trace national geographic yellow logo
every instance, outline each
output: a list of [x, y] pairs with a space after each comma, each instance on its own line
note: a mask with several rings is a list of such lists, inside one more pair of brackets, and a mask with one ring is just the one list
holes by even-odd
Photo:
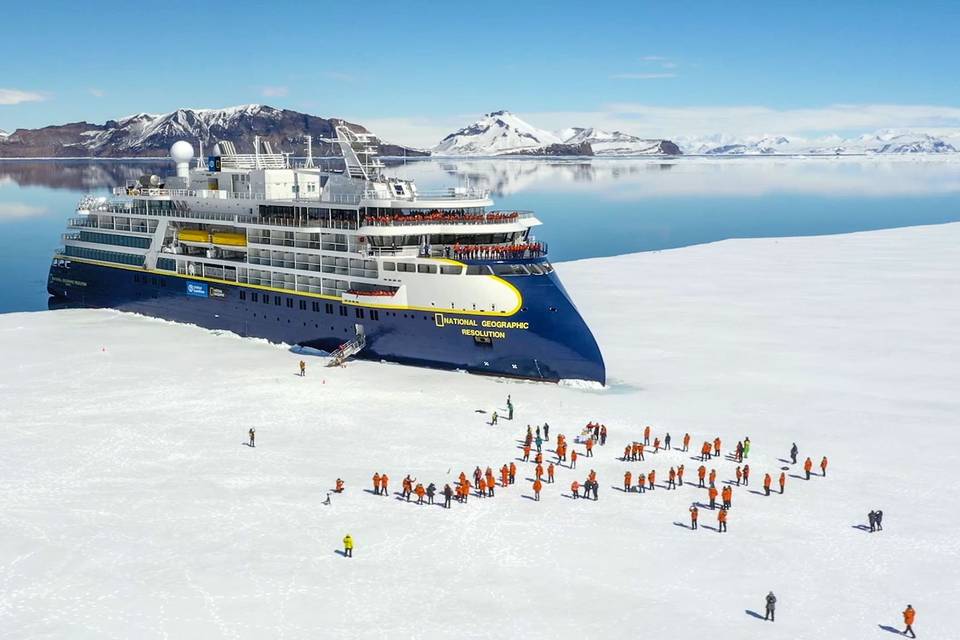
[[450, 325], [469, 327], [480, 327], [492, 329], [506, 329], [529, 330], [529, 323], [520, 321], [490, 320], [483, 320], [478, 322], [476, 319], [468, 318], [448, 317], [441, 313], [435, 313], [434, 316], [435, 325], [440, 328]]

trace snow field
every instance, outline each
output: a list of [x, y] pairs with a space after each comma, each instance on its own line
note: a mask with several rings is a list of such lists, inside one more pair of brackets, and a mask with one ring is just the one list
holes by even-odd
[[[901, 627], [900, 610], [913, 603], [919, 637], [949, 638], [960, 563], [951, 498], [956, 487], [960, 297], [956, 273], [960, 224], [825, 237], [729, 241], [679, 250], [560, 264], [557, 270], [601, 343], [611, 384], [603, 391], [501, 380], [367, 362], [326, 370], [320, 358], [307, 357], [307, 377], [295, 376], [300, 356], [276, 345], [110, 311], [62, 311], [0, 316], [0, 423], [4, 428], [4, 460], [0, 474], [0, 628], [10, 638], [507, 637], [840, 638], [888, 637], [879, 625]], [[527, 422], [573, 438], [589, 419], [607, 424], [608, 443], [545, 486], [540, 503], [528, 499], [534, 464], [519, 463], [518, 484], [448, 511], [369, 494], [373, 471], [388, 472], [393, 495], [405, 473], [440, 486], [479, 465], [495, 469], [515, 458]], [[751, 490], [760, 491], [765, 470], [776, 478], [793, 440], [817, 465], [822, 454], [831, 458], [827, 478], [788, 479], [785, 495], [765, 497], [735, 486], [728, 534], [717, 534], [715, 512], [701, 508], [701, 530], [685, 529], [690, 502], [706, 502], [706, 490], [696, 489], [696, 449], [719, 434], [725, 452], [750, 435]], [[678, 445], [685, 431], [692, 433], [691, 451], [648, 454], [646, 463], [620, 462], [624, 444], [641, 436], [646, 424]], [[659, 486], [678, 463], [686, 464], [686, 487], [638, 495], [621, 493], [623, 473], [657, 471]], [[599, 502], [568, 499], [570, 481], [594, 468], [600, 480]], [[856, 528], [874, 507], [885, 510], [884, 532], [872, 535]], [[771, 588], [779, 598], [776, 624], [753, 618]], [[489, 427], [489, 411], [503, 411], [506, 394], [513, 395], [516, 420]], [[737, 465], [724, 459], [705, 463], [727, 481]], [[336, 477], [346, 479], [346, 493], [321, 506]], [[347, 532], [357, 541], [353, 560], [336, 554]], [[248, 427], [257, 427], [257, 448], [244, 446]]]

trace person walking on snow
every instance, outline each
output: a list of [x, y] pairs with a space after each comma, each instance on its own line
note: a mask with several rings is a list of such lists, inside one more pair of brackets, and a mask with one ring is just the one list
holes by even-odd
[[605, 447], [605, 443], [607, 438], [607, 429], [605, 425], [601, 425], [600, 432], [600, 445]]
[[573, 500], [579, 498], [579, 481], [573, 480], [570, 487]]
[[708, 478], [710, 486], [714, 486], [716, 483], [716, 471], [715, 469], [711, 469], [710, 473]]
[[721, 508], [718, 514], [718, 532], [722, 533], [727, 531], [727, 523], [728, 513], [726, 507], [721, 507]]
[[735, 473], [736, 481], [737, 486], [740, 486], [742, 478], [742, 470], [740, 466], [737, 466], [736, 469]]
[[906, 626], [902, 634], [905, 635], [909, 633], [912, 638], [916, 638], [915, 632], [913, 631], [912, 626], [914, 622], [916, 613], [912, 605], [908, 604], [906, 609], [903, 612], [903, 618]]
[[825, 455], [821, 460], [820, 464], [821, 472], [823, 477], [827, 476], [826, 475], [826, 471], [828, 463], [827, 457]]
[[509, 483], [509, 468], [505, 463], [501, 468], [500, 472], [501, 474], [501, 486], [506, 487]]
[[352, 537], [349, 533], [343, 538], [344, 550], [344, 557], [352, 558], [352, 553], [354, 546], [354, 542]]
[[496, 411], [492, 413], [490, 425], [492, 426], [496, 426], [498, 421], [498, 415]]
[[786, 477], [785, 472], [781, 472], [780, 476], [779, 477], [779, 482], [781, 496], [784, 492]]
[[723, 489], [721, 493], [722, 503], [724, 509], [731, 509], [732, 505], [732, 486], [726, 485]]
[[769, 619], [772, 623], [775, 619], [775, 607], [777, 599], [773, 592], [771, 591], [766, 595], [765, 610], [765, 614], [764, 621]]
[[698, 518], [699, 512], [695, 503], [689, 509], [691, 521], [691, 529], [695, 531], [698, 527]]
[[423, 483], [418, 483], [415, 488], [414, 492], [417, 496], [417, 505], [424, 505], [424, 497], [426, 493], [425, 489], [422, 484]]
[[529, 458], [531, 449], [529, 444], [523, 446], [523, 455], [522, 460], [525, 462], [529, 462]]
[[512, 421], [513, 419], [513, 415], [514, 409], [512, 401], [510, 395], [508, 395], [507, 402], [506, 401], [508, 415], [508, 419]]
[[713, 444], [714, 448], [714, 455], [718, 457], [720, 456], [721, 446], [721, 441], [719, 437], [716, 437]]
[[555, 473], [555, 466], [551, 461], [547, 468], [547, 483], [554, 483]]
[[793, 443], [790, 450], [791, 464], [796, 464], [797, 462], [798, 448], [796, 444], [797, 443]]
[[806, 474], [806, 480], [810, 480], [811, 473], [812, 467], [812, 461], [808, 456], [804, 463], [804, 470]]
[[251, 447], [255, 447], [255, 429], [251, 427], [248, 431], [249, 442], [249, 446]]
[[648, 487], [651, 491], [655, 489], [655, 481], [656, 471], [652, 469], [647, 476], [648, 480]]

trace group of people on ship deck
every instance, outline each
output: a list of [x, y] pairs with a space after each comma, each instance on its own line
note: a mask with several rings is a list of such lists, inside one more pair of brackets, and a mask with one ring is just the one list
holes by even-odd
[[447, 257], [459, 260], [496, 260], [515, 259], [536, 258], [546, 255], [546, 246], [539, 242], [505, 245], [463, 245], [458, 243], [449, 248]]
[[519, 216], [518, 212], [466, 213], [462, 211], [446, 211], [435, 210], [427, 212], [415, 212], [385, 215], [366, 216], [363, 224], [375, 226], [430, 224], [488, 224], [514, 222]]

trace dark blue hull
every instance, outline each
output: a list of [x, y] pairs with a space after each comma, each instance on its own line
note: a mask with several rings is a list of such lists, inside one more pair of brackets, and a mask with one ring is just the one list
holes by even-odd
[[355, 324], [363, 324], [367, 346], [355, 357], [446, 369], [461, 369], [474, 373], [542, 380], [579, 379], [605, 383], [605, 367], [597, 343], [555, 275], [505, 277], [523, 295], [522, 309], [511, 316], [457, 314], [381, 308], [374, 305], [347, 304], [328, 298], [192, 278], [122, 266], [113, 266], [59, 257], [49, 271], [48, 292], [70, 305], [113, 308], [289, 344], [297, 344], [331, 351], [355, 336]]

